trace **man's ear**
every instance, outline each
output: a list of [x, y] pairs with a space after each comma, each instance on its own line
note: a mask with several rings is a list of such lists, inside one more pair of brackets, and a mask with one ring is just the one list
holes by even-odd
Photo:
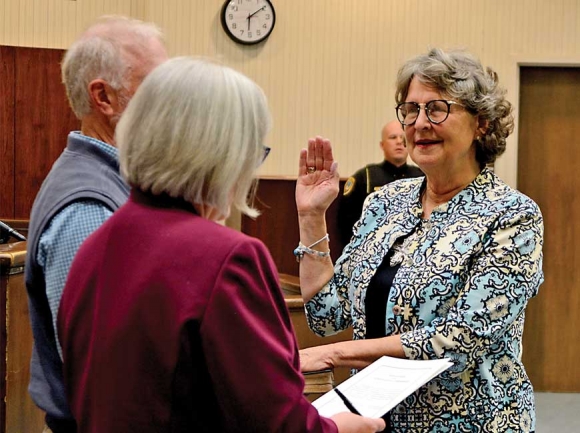
[[96, 110], [108, 117], [109, 117], [115, 114], [114, 106], [116, 103], [116, 92], [109, 86], [107, 82], [101, 79], [95, 79], [89, 83], [88, 87], [91, 103]]

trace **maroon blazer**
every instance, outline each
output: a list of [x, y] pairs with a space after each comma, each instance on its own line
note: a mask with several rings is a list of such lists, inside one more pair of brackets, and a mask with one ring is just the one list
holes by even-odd
[[190, 205], [180, 200], [133, 191], [130, 200], [85, 241], [73, 262], [59, 309], [58, 328], [63, 350], [65, 380], [69, 402], [81, 433], [280, 432], [337, 432], [333, 421], [319, 416], [317, 411], [303, 396], [304, 381], [299, 370], [299, 355], [292, 326], [278, 282], [277, 270], [266, 247], [258, 240], [198, 216]]

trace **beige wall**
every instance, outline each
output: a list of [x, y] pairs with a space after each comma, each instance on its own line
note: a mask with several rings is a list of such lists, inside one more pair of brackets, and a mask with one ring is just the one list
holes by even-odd
[[[165, 29], [171, 53], [176, 55], [191, 54], [216, 57], [250, 76], [262, 86], [269, 98], [274, 120], [274, 127], [268, 139], [273, 151], [261, 172], [266, 175], [294, 175], [299, 150], [310, 136], [320, 134], [333, 139], [341, 175], [346, 176], [365, 163], [382, 159], [378, 146], [380, 128], [385, 121], [394, 118], [394, 80], [397, 68], [403, 60], [432, 46], [468, 48], [498, 72], [511, 100], [518, 107], [518, 64], [580, 65], [580, 0], [272, 0], [277, 12], [276, 29], [266, 43], [256, 47], [239, 46], [230, 41], [222, 30], [218, 15], [224, 0], [0, 0], [0, 45], [65, 48], [88, 22], [102, 14], [125, 14], [156, 22]], [[496, 170], [510, 184], [515, 185], [517, 176], [517, 129], [505, 154], [496, 164]]]

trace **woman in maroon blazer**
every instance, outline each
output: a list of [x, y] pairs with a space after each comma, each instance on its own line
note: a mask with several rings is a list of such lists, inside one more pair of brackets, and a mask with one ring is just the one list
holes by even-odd
[[247, 203], [256, 170], [269, 150], [262, 145], [270, 123], [265, 95], [257, 85], [241, 74], [212, 62], [179, 57], [164, 63], [147, 77], [128, 106], [117, 129], [122, 173], [132, 187], [130, 200], [82, 245], [73, 263], [57, 317], [62, 345], [68, 396], [80, 433], [239, 432], [376, 432], [385, 427], [383, 421], [342, 413], [330, 419], [321, 417], [303, 396], [304, 381], [300, 373], [297, 343], [279, 286], [276, 268], [263, 243], [217, 223], [229, 215], [231, 206], [252, 217], [258, 213]]

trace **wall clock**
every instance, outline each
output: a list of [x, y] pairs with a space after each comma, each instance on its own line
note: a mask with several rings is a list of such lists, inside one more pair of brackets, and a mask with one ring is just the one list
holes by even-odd
[[223, 28], [228, 36], [237, 43], [251, 45], [259, 43], [266, 39], [273, 31], [276, 19], [274, 7], [269, 0], [226, 0], [221, 11], [221, 21]]

